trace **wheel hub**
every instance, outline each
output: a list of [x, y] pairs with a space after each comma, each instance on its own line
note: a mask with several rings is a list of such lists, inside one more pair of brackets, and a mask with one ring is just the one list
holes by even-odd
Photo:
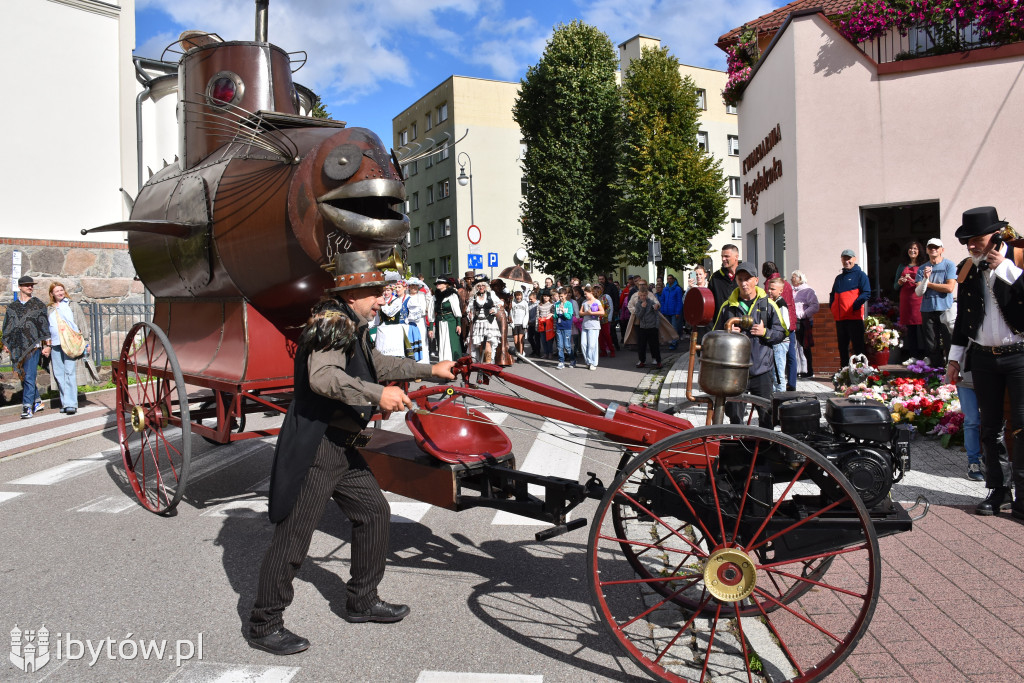
[[146, 417], [144, 407], [137, 405], [131, 409], [131, 423], [132, 429], [136, 432], [140, 432], [144, 430], [146, 426]]
[[746, 599], [753, 591], [756, 584], [756, 571], [754, 562], [746, 553], [737, 548], [723, 548], [711, 553], [704, 567], [704, 581], [708, 590], [718, 601], [731, 603]]

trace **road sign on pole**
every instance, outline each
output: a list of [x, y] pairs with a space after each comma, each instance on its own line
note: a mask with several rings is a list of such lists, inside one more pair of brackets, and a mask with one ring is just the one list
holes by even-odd
[[479, 244], [482, 238], [482, 231], [478, 226], [474, 225], [470, 225], [467, 231], [467, 239], [471, 244], [475, 245]]
[[468, 263], [467, 267], [471, 269], [483, 269], [483, 258], [482, 254], [468, 254]]
[[498, 254], [495, 252], [488, 252], [488, 267], [498, 267]]

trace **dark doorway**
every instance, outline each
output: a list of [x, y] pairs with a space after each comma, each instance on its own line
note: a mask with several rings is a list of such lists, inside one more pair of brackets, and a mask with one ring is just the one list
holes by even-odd
[[[872, 289], [872, 299], [881, 295], [896, 301], [896, 292], [893, 286], [897, 270], [906, 259], [905, 248], [908, 242], [916, 240], [923, 246], [931, 237], [940, 237], [939, 202], [928, 202], [861, 209], [867, 253], [865, 261], [861, 264], [868, 274]], [[927, 258], [922, 252], [922, 258]]]

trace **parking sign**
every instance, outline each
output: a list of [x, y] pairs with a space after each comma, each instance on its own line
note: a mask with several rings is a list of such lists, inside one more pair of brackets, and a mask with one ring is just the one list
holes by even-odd
[[467, 267], [471, 269], [483, 269], [483, 258], [482, 254], [468, 254], [468, 263]]
[[488, 267], [498, 267], [498, 254], [495, 252], [488, 252]]

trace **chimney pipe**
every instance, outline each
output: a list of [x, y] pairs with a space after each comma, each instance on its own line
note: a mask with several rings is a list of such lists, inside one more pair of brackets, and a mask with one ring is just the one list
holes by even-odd
[[255, 35], [255, 40], [258, 42], [268, 43], [268, 10], [269, 0], [255, 0], [256, 4]]

